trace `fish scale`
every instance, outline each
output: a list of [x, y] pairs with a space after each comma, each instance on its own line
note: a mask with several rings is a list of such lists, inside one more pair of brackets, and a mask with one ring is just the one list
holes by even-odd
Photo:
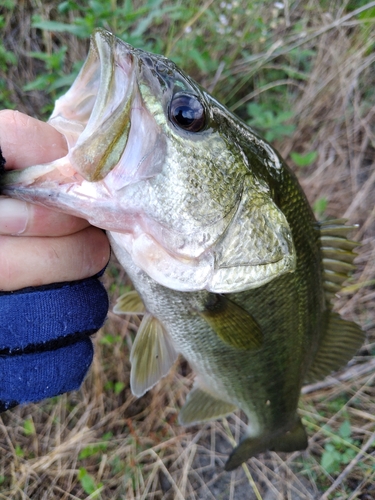
[[[192, 313], [195, 303], [204, 301], [204, 293], [179, 294], [175, 291], [172, 296], [170, 291], [151, 281], [147, 275], [138, 273], [132, 274], [130, 261], [125, 266], [144, 301], [147, 310], [156, 315], [166, 328], [179, 350], [199, 373], [206, 377], [206, 385], [224, 400], [232, 402], [248, 415], [262, 415], [262, 426], [270, 432], [279, 427], [283, 420], [283, 414], [287, 424], [291, 411], [294, 413], [301, 386], [296, 384], [296, 378], [301, 384], [304, 369], [303, 359], [296, 363], [297, 344], [287, 342], [291, 329], [299, 330], [299, 319], [290, 299], [297, 299], [296, 291], [291, 298], [290, 291], [295, 289], [291, 275], [278, 279], [284, 283], [278, 284], [274, 282], [263, 287], [262, 292], [255, 290], [228, 296], [250, 312], [254, 311], [264, 334], [264, 342], [261, 359], [258, 351], [251, 353], [233, 348], [221, 340], [213, 329], [208, 329], [206, 323], [199, 315]], [[282, 343], [284, 350], [275, 357], [275, 346]], [[274, 301], [271, 312], [264, 301], [264, 297]], [[123, 263], [126, 258], [121, 250], [112, 242], [113, 247], [122, 257]], [[285, 295], [279, 293], [279, 285], [285, 286]], [[294, 322], [290, 321], [290, 310], [293, 306]], [[282, 315], [288, 316], [288, 322], [283, 321]], [[278, 381], [273, 385], [268, 384], [269, 380]], [[176, 298], [178, 303], [178, 314], [176, 314]], [[235, 372], [237, 381], [232, 380]], [[285, 326], [280, 329], [280, 323]], [[250, 416], [250, 429], [252, 424]], [[268, 406], [267, 401], [272, 401]]]

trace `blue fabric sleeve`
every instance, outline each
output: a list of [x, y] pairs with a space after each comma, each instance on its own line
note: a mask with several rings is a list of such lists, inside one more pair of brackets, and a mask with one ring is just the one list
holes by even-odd
[[78, 281], [33, 288], [27, 288], [14, 292], [0, 294], [0, 412], [21, 403], [33, 402], [79, 388], [93, 359], [93, 348], [90, 336], [103, 325], [108, 311], [108, 296], [97, 276]]

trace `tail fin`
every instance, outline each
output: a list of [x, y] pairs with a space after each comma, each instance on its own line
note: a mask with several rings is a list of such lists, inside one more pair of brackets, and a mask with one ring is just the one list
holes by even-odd
[[264, 436], [258, 437], [250, 437], [244, 438], [240, 444], [233, 450], [225, 466], [225, 471], [230, 471], [239, 466], [248, 459], [262, 452], [269, 450], [274, 451], [289, 452], [307, 449], [308, 443], [307, 435], [303, 425], [299, 418], [298, 419], [295, 425], [291, 430], [273, 437]]

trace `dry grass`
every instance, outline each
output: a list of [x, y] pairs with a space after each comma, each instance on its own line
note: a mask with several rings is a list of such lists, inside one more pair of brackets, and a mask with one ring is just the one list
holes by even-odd
[[[375, 108], [373, 103], [375, 79], [374, 32], [353, 17], [344, 17], [342, 2], [326, 2], [329, 6], [323, 9], [321, 2], [311, 0], [307, 41], [301, 47], [314, 47], [315, 55], [309, 81], [290, 83], [291, 106], [296, 112], [296, 132], [276, 145], [286, 159], [292, 151], [303, 153], [313, 150], [319, 152], [316, 162], [308, 168], [296, 170], [311, 203], [322, 197], [328, 200], [326, 215], [336, 217], [346, 216], [352, 223], [360, 223], [355, 237], [362, 241], [357, 260], [358, 270], [337, 301], [337, 308], [344, 316], [360, 323], [367, 333], [366, 342], [356, 359], [339, 375], [305, 388], [301, 401], [301, 414], [309, 432], [310, 444], [308, 452], [285, 455], [268, 453], [253, 459], [233, 473], [225, 473], [222, 468], [234, 437], [237, 441], [245, 425], [240, 413], [221, 421], [190, 428], [179, 427], [176, 423], [178, 412], [191, 386], [193, 377], [185, 362], [181, 361], [172, 373], [141, 399], [134, 399], [129, 390], [129, 352], [138, 324], [136, 318], [121, 319], [110, 312], [105, 328], [95, 336], [96, 352], [95, 362], [80, 392], [7, 412], [0, 417], [0, 475], [3, 481], [0, 487], [0, 499], [78, 499], [87, 498], [143, 500], [150, 499], [234, 499], [248, 500], [321, 499], [369, 500], [375, 498], [375, 378], [373, 353], [375, 346], [375, 163]], [[350, 440], [343, 438], [342, 450], [353, 450], [349, 460], [332, 476], [321, 467], [320, 458], [326, 445], [344, 422], [349, 420], [352, 431]], [[44, 99], [38, 95], [25, 99], [16, 84], [18, 73], [23, 76], [36, 72], [27, 57], [23, 56], [19, 67], [11, 71], [8, 82], [18, 108], [34, 115]], [[105, 279], [113, 303], [127, 282], [126, 276], [115, 262]], [[20, 37], [29, 38], [30, 51], [38, 41], [26, 15], [17, 22], [8, 18], [7, 25]], [[64, 37], [69, 49], [81, 58], [85, 48], [70, 37]], [[286, 50], [295, 41], [287, 39], [280, 27], [280, 36]], [[246, 64], [238, 64], [234, 70], [246, 73]], [[258, 61], [270, 65], [269, 55]], [[286, 21], [293, 24], [296, 20], [287, 17]]]

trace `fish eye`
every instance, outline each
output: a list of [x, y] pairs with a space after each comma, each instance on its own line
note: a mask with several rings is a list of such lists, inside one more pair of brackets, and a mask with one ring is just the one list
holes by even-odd
[[204, 128], [206, 121], [205, 110], [201, 102], [195, 95], [178, 93], [173, 96], [169, 108], [169, 118], [175, 125], [184, 130], [191, 132], [199, 132]]

